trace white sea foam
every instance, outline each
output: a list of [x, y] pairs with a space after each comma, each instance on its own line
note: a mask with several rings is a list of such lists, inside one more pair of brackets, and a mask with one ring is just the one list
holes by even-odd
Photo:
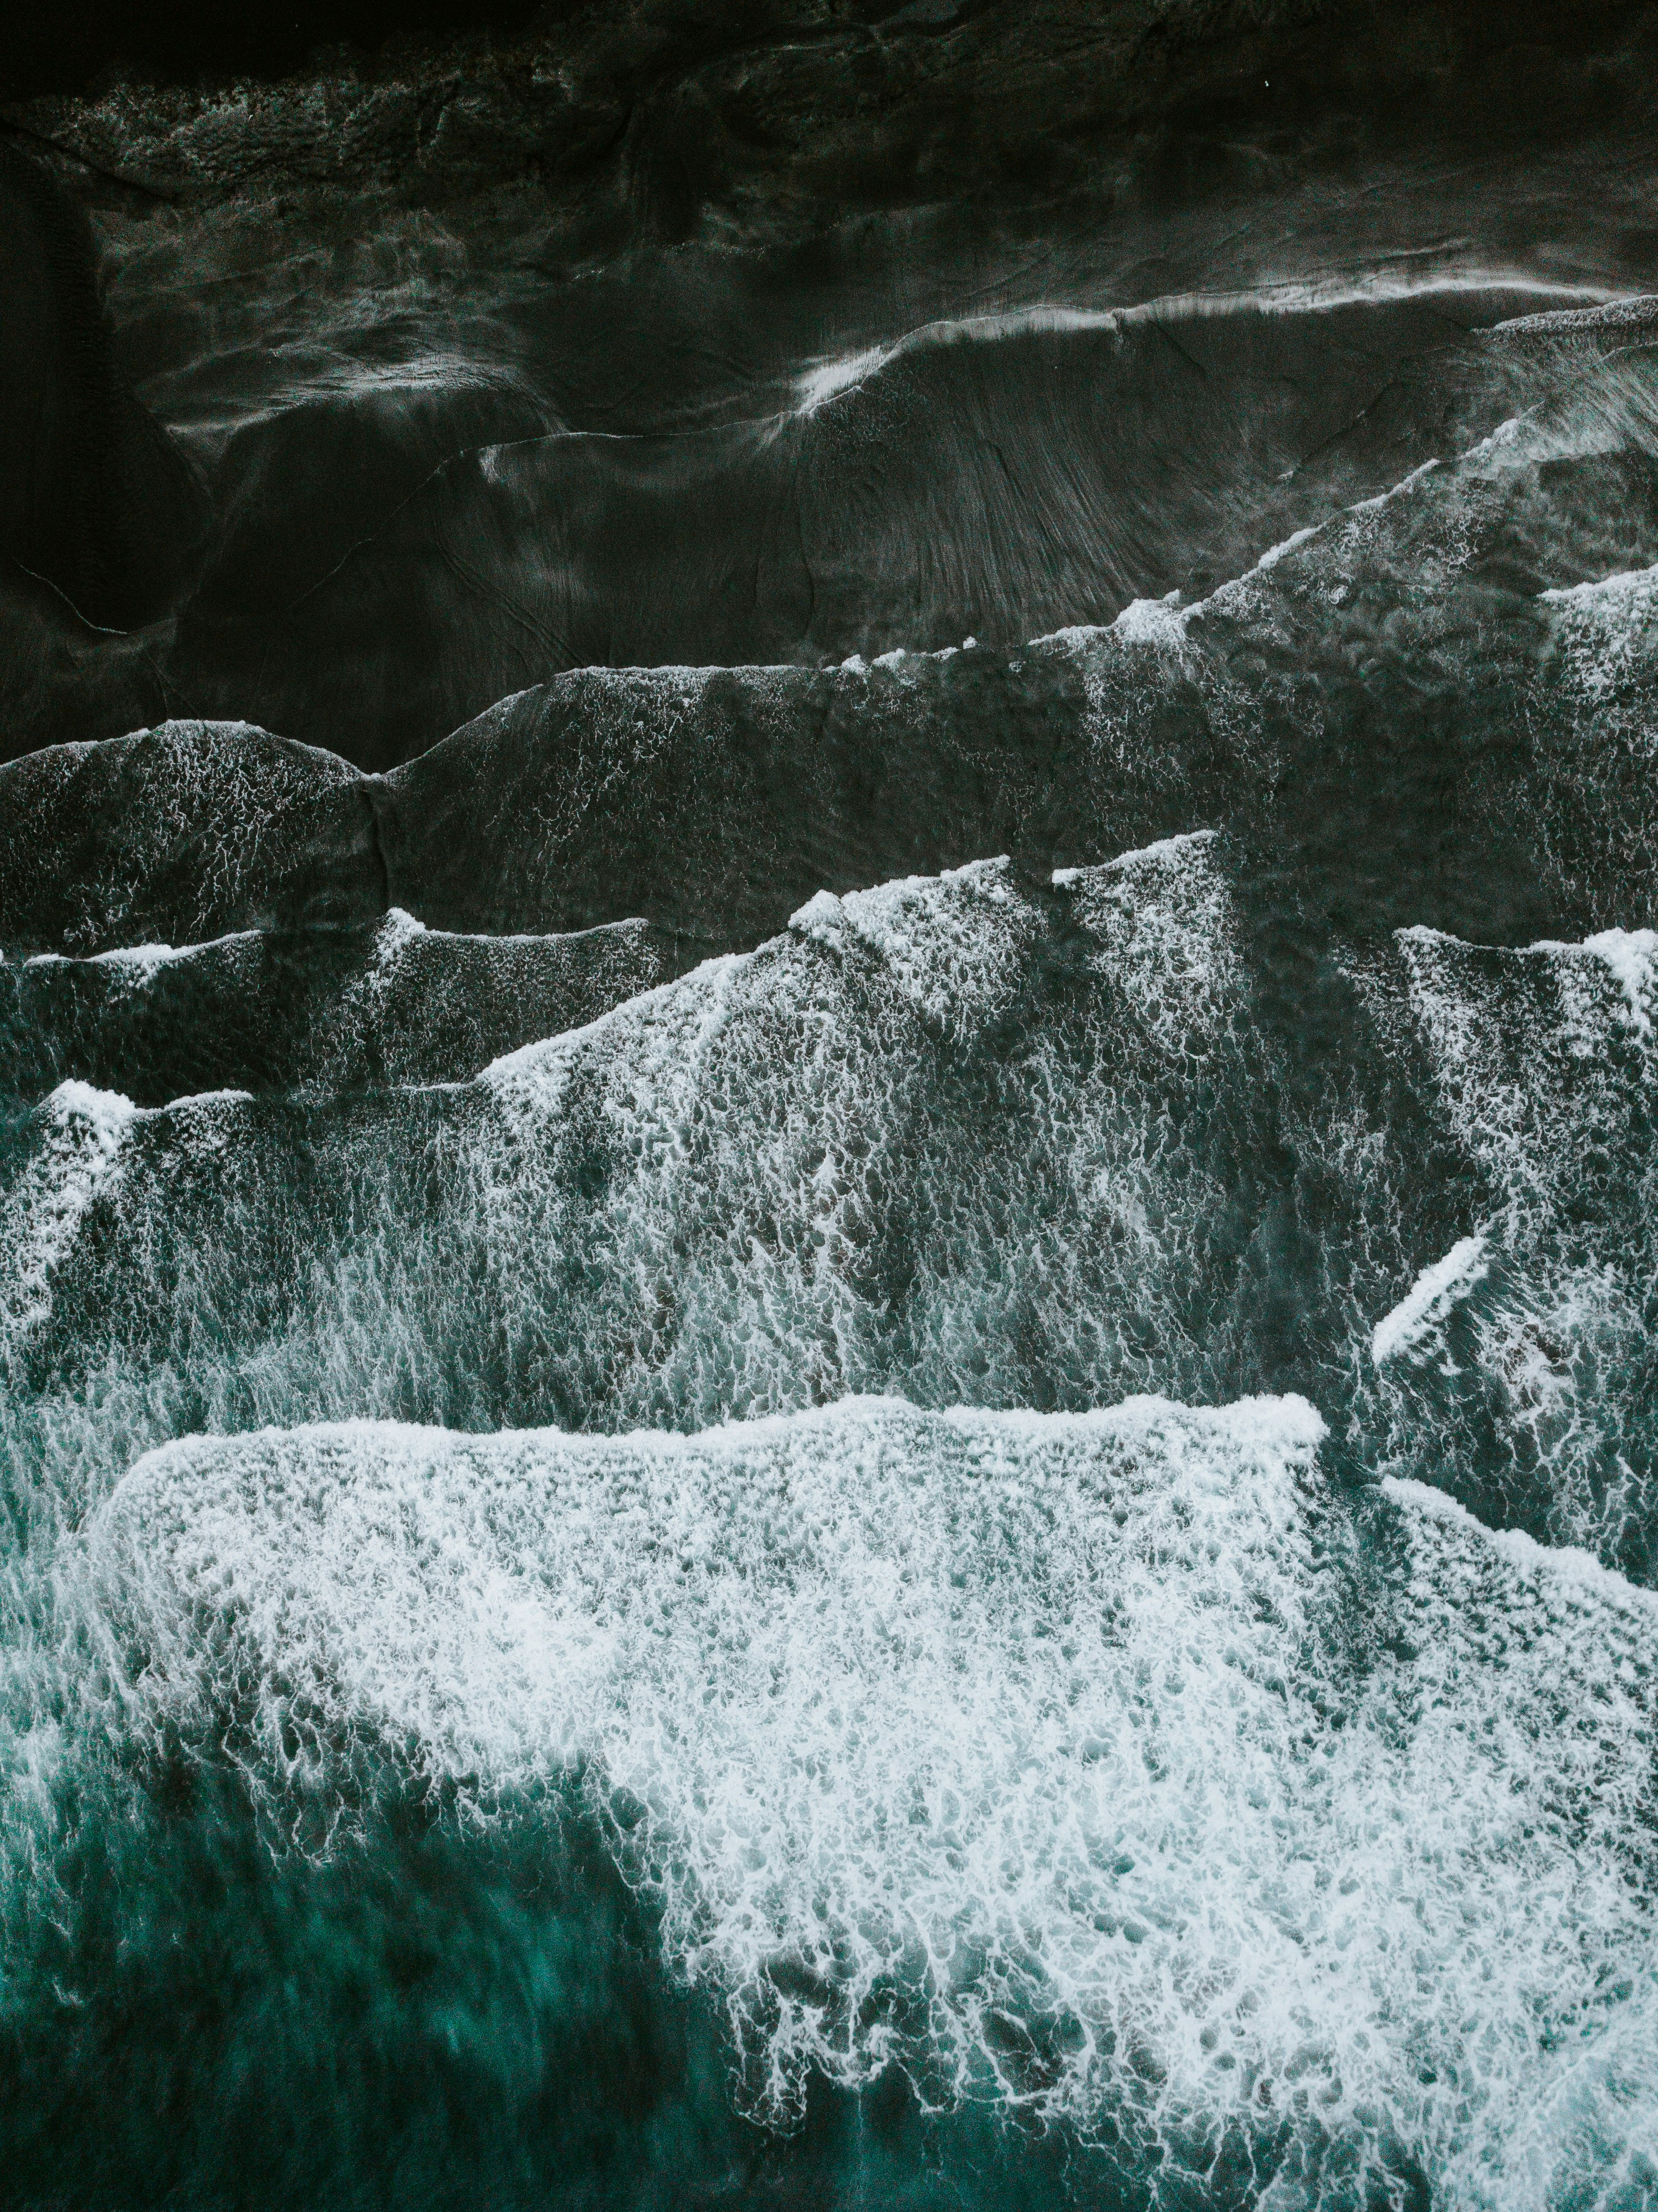
[[895, 340], [864, 348], [851, 355], [817, 362], [803, 372], [796, 380], [794, 412], [809, 415], [847, 390], [853, 389], [901, 356], [944, 344], [991, 342], [1029, 332], [1107, 330], [1121, 326], [1124, 311], [1039, 307], [968, 318], [943, 319], [915, 328]]
[[1422, 1270], [1408, 1294], [1376, 1324], [1371, 1340], [1371, 1358], [1376, 1365], [1417, 1350], [1431, 1332], [1436, 1334], [1451, 1312], [1490, 1272], [1485, 1237], [1475, 1234], [1460, 1240], [1443, 1258]]
[[1615, 572], [1597, 579], [1588, 580], [1573, 586], [1546, 589], [1538, 595], [1544, 604], [1588, 612], [1606, 613], [1646, 609], [1658, 586], [1658, 566]]
[[428, 933], [425, 925], [404, 909], [393, 906], [388, 909], [375, 933], [373, 957], [375, 965], [381, 968], [391, 967], [410, 945], [425, 938]]
[[1283, 540], [1268, 548], [1254, 564], [1256, 571], [1266, 571], [1276, 566], [1282, 559], [1318, 535], [1320, 526], [1315, 525], [1297, 529]]
[[1634, 295], [1576, 309], [1556, 309], [1510, 319], [1494, 326], [1492, 336], [1523, 333], [1565, 337], [1589, 332], [1606, 331], [1622, 335], [1649, 328], [1658, 319], [1658, 295]]
[[1549, 957], [1559, 988], [1562, 1006], [1574, 1053], [1579, 1058], [1591, 1057], [1604, 1042], [1606, 1028], [1604, 993], [1596, 988], [1589, 971], [1597, 964], [1610, 973], [1622, 993], [1621, 1022], [1644, 1041], [1654, 1036], [1651, 1008], [1658, 995], [1658, 931], [1612, 928], [1586, 938], [1581, 944], [1542, 939], [1525, 950], [1530, 954]]
[[[1396, 483], [1380, 493], [1355, 502], [1344, 512], [1345, 515], [1370, 514], [1380, 512], [1418, 487], [1423, 481], [1441, 470], [1443, 464], [1436, 458], [1430, 458], [1411, 471]], [[1288, 549], [1287, 545], [1276, 549], [1260, 565], [1265, 566], [1275, 562]]]
[[1079, 655], [1085, 653], [1102, 638], [1108, 636], [1115, 623], [1110, 625], [1096, 624], [1075, 624], [1064, 627], [1029, 641], [1026, 650], [1037, 653], [1045, 647], [1060, 647], [1071, 653]]
[[[756, 957], [751, 954], [726, 954], [701, 963], [688, 975], [637, 994], [588, 1023], [552, 1039], [534, 1042], [489, 1063], [474, 1080], [506, 1096], [548, 1095], [537, 1079], [541, 1077], [556, 1086], [562, 1065], [584, 1046], [629, 1041], [662, 1027], [659, 1016], [683, 1040], [686, 1017], [698, 1033], [710, 1039], [718, 1032], [730, 983]], [[465, 1085], [447, 1085], [432, 1087], [460, 1091]]]
[[112, 948], [82, 957], [46, 952], [31, 956], [24, 963], [27, 969], [50, 972], [81, 970], [102, 975], [118, 990], [139, 994], [147, 992], [158, 977], [170, 969], [195, 963], [234, 957], [255, 951], [260, 941], [260, 932], [248, 930], [231, 933], [196, 944], [177, 946], [163, 943]]
[[1540, 595], [1551, 619], [1553, 651], [1540, 669], [1531, 712], [1541, 741], [1538, 750], [1545, 809], [1577, 827], [1559, 862], [1573, 902], [1601, 924], [1649, 921], [1658, 904], [1658, 567], [1616, 574]]
[[1461, 1504], [1442, 1490], [1407, 1477], [1382, 1477], [1380, 1490], [1415, 1513], [1444, 1526], [1476, 1553], [1482, 1546], [1505, 1558], [1533, 1588], [1579, 1589], [1592, 1603], [1621, 1613], [1640, 1633], [1658, 1626], [1658, 1593], [1638, 1588], [1579, 1546], [1546, 1547], [1522, 1530], [1488, 1528]]
[[841, 896], [821, 891], [790, 920], [790, 930], [843, 954], [858, 946], [876, 956], [896, 986], [932, 1022], [942, 1023], [989, 1017], [1008, 1002], [1041, 919], [1016, 889], [1006, 858], [974, 862], [935, 878], [913, 877]]
[[1032, 653], [1057, 650], [1083, 663], [1085, 672], [1101, 653], [1119, 646], [1180, 654], [1187, 642], [1187, 619], [1204, 601], [1187, 603], [1178, 590], [1159, 599], [1131, 600], [1108, 624], [1071, 624], [1029, 641], [1025, 649]]
[[1621, 986], [1628, 1004], [1630, 1024], [1645, 1037], [1652, 1036], [1654, 1025], [1650, 1007], [1658, 992], [1658, 980], [1654, 974], [1658, 963], [1658, 933], [1649, 928], [1633, 932], [1612, 928], [1586, 939], [1583, 949], [1604, 961]]
[[[214, 919], [242, 903], [251, 879], [292, 858], [315, 833], [315, 811], [322, 792], [359, 781], [359, 771], [333, 753], [276, 737], [246, 723], [180, 720], [90, 745], [49, 747], [0, 766], [0, 781], [13, 823], [10, 864], [42, 884], [66, 861], [62, 839], [78, 837], [87, 806], [99, 812], [120, 791], [119, 836], [94, 860], [74, 861], [79, 915], [70, 943], [137, 934], [138, 919], [161, 881], [172, 881], [165, 899], [177, 918], [168, 926], [191, 944], [210, 938], [223, 926]], [[191, 863], [181, 878], [177, 866], [185, 853]]]
[[35, 1110], [30, 1148], [0, 1199], [0, 1347], [11, 1352], [50, 1312], [52, 1277], [73, 1245], [83, 1218], [117, 1170], [123, 1146], [137, 1110], [128, 1097], [76, 1081], [65, 1081]]
[[35, 954], [24, 963], [30, 968], [66, 968], [77, 965], [95, 966], [111, 970], [130, 974], [133, 981], [140, 987], [149, 982], [162, 968], [175, 963], [200, 948], [178, 948], [159, 943], [115, 949], [90, 956], [83, 962], [78, 962], [67, 956], [53, 953]]
[[[1179, 652], [1186, 643], [1186, 629], [1178, 591], [1157, 599], [1137, 599], [1123, 608], [1110, 626], [1111, 631], [1126, 642]], [[1072, 629], [1054, 635], [1067, 639], [1087, 639], [1099, 633]]]
[[241, 1713], [234, 1747], [277, 1814], [313, 1821], [387, 1758], [457, 1788], [476, 1818], [496, 1818], [547, 1778], [578, 1778], [628, 1876], [656, 1905], [669, 1963], [724, 1998], [756, 2110], [786, 2122], [811, 2068], [859, 2082], [896, 2058], [938, 2097], [993, 2097], [1162, 2150], [1170, 2192], [1228, 2130], [1294, 2144], [1270, 2202], [1357, 2204], [1387, 2141], [1423, 2161], [1440, 2203], [1520, 2212], [1651, 2144], [1658, 2103], [1658, 1941], [1640, 1893], [1654, 1848], [1641, 1811], [1651, 1765], [1657, 1603], [1584, 1562], [1490, 1535], [1435, 1495], [1394, 1485], [1372, 1545], [1382, 1583], [1359, 1573], [1310, 1459], [1324, 1425], [1302, 1400], [1202, 1412], [1145, 1399], [1090, 1416], [922, 1413], [890, 1400], [685, 1437], [465, 1436], [367, 1425], [180, 1443], [142, 1462], [96, 1519], [88, 1554], [122, 1686], [114, 1726], [212, 1734]]

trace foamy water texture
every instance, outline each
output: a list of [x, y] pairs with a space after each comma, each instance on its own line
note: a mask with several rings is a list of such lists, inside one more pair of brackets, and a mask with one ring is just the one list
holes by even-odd
[[[608, 367], [529, 402], [550, 323], [485, 375], [459, 315], [368, 366], [306, 355], [246, 419], [191, 401], [236, 498], [179, 619], [64, 648], [15, 713], [252, 714], [34, 750], [0, 769], [0, 2199], [34, 2212], [766, 2207], [1025, 2212], [1633, 2212], [1658, 2204], [1658, 550], [1651, 303], [1576, 306], [1497, 268], [1151, 304], [911, 287], [913, 313], [806, 314], [768, 368], [726, 372], [717, 318], [690, 398]], [[325, 450], [337, 483], [309, 570], [274, 542], [284, 468]], [[598, 246], [559, 293], [579, 323], [621, 282]], [[690, 283], [689, 244], [639, 294]]]
[[88, 1087], [118, 1078], [147, 1106], [226, 1086], [331, 1097], [354, 1090], [469, 1077], [501, 1052], [583, 1024], [663, 978], [676, 964], [659, 933], [641, 919], [568, 934], [486, 937], [431, 930], [395, 907], [377, 925], [318, 933], [295, 929], [236, 932], [197, 945], [119, 947], [79, 959], [50, 953], [0, 965], [0, 1091], [37, 1097], [64, 1078]]
[[224, 1747], [279, 1818], [326, 1830], [382, 1763], [458, 1786], [475, 1820], [499, 1820], [537, 1783], [577, 1768], [629, 1880], [653, 1901], [667, 1960], [727, 2007], [748, 2100], [775, 2125], [798, 2118], [809, 2069], [858, 2083], [898, 2063], [932, 2100], [991, 2100], [1167, 2159], [1170, 2180], [1203, 2172], [1226, 2136], [1293, 2139], [1272, 2202], [1361, 2203], [1386, 2149], [1418, 2157], [1449, 2203], [1542, 2207], [1565, 2176], [1649, 2177], [1658, 2070], [1658, 1936], [1646, 1906], [1658, 1603], [1583, 1559], [1491, 1535], [1436, 1493], [1401, 1485], [1361, 1513], [1364, 1547], [1316, 1473], [1319, 1415], [1293, 1397], [1201, 1412], [1147, 1398], [1083, 1417], [938, 1413], [879, 1399], [689, 1437], [489, 1437], [363, 1425], [178, 1443], [141, 1462], [88, 1528], [85, 1565], [118, 1662], [123, 1729]]
[[1429, 931], [1408, 930], [1399, 939], [1411, 1021], [1429, 1053], [1436, 1102], [1485, 1185], [1481, 1226], [1424, 1272], [1409, 1298], [1378, 1324], [1372, 1346], [1389, 1400], [1410, 1406], [1406, 1425], [1420, 1443], [1424, 1412], [1450, 1462], [1437, 1479], [1494, 1517], [1518, 1516], [1537, 1534], [1593, 1549], [1652, 1578], [1655, 1451], [1654, 1284], [1658, 1276], [1658, 1154], [1654, 1146], [1654, 933], [1608, 931], [1576, 945], [1546, 943], [1513, 951], [1470, 946]]
[[[118, 1474], [103, 1440], [118, 1407], [126, 1453], [191, 1424], [191, 1405], [213, 1405], [216, 1426], [291, 1419], [294, 1408], [446, 1419], [685, 1427], [884, 1388], [929, 1402], [1096, 1402], [1145, 1385], [1221, 1396], [1248, 1381], [1249, 1279], [1237, 1273], [1254, 1224], [1224, 1196], [1260, 1147], [1272, 1100], [1245, 1022], [1248, 986], [1232, 937], [1230, 885], [1217, 840], [1199, 833], [1048, 885], [1020, 883], [1005, 861], [811, 902], [781, 938], [629, 1000], [596, 1022], [495, 1061], [469, 1084], [323, 1103], [204, 1097], [138, 1115], [78, 1237], [57, 1221], [50, 1107], [36, 1114], [12, 1203], [58, 1241], [46, 1307], [32, 1322], [38, 1425], [54, 1455], [77, 1430], [101, 1463], [94, 1492]], [[261, 1340], [258, 1361], [226, 1351]]]

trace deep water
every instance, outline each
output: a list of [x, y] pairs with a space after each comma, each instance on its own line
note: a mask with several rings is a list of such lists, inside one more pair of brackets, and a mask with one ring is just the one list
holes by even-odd
[[1639, 229], [1587, 204], [1582, 150], [1501, 145], [1452, 174], [1367, 143], [1338, 191], [1291, 160], [1078, 202], [846, 214], [817, 242], [690, 218], [550, 217], [515, 185], [425, 208], [214, 169], [276, 126], [251, 90], [109, 93], [29, 112], [99, 147], [105, 194], [8, 149], [6, 283], [40, 313], [1, 368], [38, 414], [33, 459], [6, 477], [0, 684], [0, 2203], [39, 2212], [475, 2207], [1365, 2208], [1631, 2212], [1658, 2199], [1658, 326]]

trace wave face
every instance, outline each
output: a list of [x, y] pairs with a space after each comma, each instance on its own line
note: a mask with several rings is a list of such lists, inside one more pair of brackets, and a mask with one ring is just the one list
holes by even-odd
[[[1019, 2212], [1637, 2212], [1658, 2194], [1658, 325], [1627, 163], [1579, 222], [1582, 171], [1518, 148], [1479, 173], [1306, 169], [1221, 120], [1208, 185], [1144, 149], [1096, 205], [850, 218], [810, 252], [744, 228], [613, 239], [600, 181], [556, 236], [516, 187], [422, 210], [306, 170], [309, 109], [249, 89], [242, 124], [206, 91], [30, 111], [100, 149], [102, 248], [44, 167], [0, 182], [26, 211], [0, 277], [40, 311], [3, 374], [51, 394], [39, 471], [8, 458], [0, 693], [0, 2204], [47, 2207], [1019, 2208]], [[720, 112], [851, 50], [948, 58], [998, 12], [928, 8], [721, 51]], [[586, 112], [576, 76], [494, 62], [475, 111], [435, 80], [408, 143], [437, 166], [515, 100]], [[596, 179], [614, 157], [654, 214], [697, 196], [651, 136], [661, 87], [575, 133]], [[410, 89], [366, 78], [339, 101], [389, 161]], [[303, 190], [221, 176], [238, 145]], [[133, 151], [198, 182], [148, 200]]]

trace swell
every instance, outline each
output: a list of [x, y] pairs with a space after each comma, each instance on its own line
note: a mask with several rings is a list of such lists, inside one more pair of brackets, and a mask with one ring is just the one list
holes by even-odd
[[35, 753], [0, 773], [0, 939], [36, 948], [192, 942], [235, 928], [372, 921], [396, 904], [432, 927], [466, 932], [570, 931], [641, 915], [699, 952], [756, 942], [812, 895], [1005, 852], [1032, 870], [1092, 863], [1154, 837], [1224, 822], [1289, 873], [1309, 914], [1361, 937], [1422, 923], [1477, 940], [1509, 942], [1640, 921], [1652, 898], [1650, 555], [1657, 542], [1650, 354], [1619, 320], [1584, 329], [1569, 317], [1563, 331], [1521, 330], [1511, 343], [1539, 396], [1489, 438], [1291, 538], [1202, 602], [1136, 601], [1108, 627], [1070, 627], [1011, 653], [980, 646], [833, 667], [578, 671], [509, 697], [402, 769], [366, 781], [342, 757], [237, 726], [173, 723], [131, 738]]
[[79, 958], [53, 954], [0, 963], [0, 1092], [34, 1099], [65, 1080], [121, 1091], [142, 1105], [159, 1105], [184, 1094], [225, 1089], [318, 1093], [463, 1079], [507, 1051], [585, 1023], [671, 973], [672, 951], [647, 923], [624, 922], [568, 936], [476, 938], [430, 931], [394, 907], [377, 927], [246, 931], [191, 947], [149, 945]]
[[98, 295], [98, 249], [84, 213], [8, 140], [0, 140], [0, 210], [3, 210], [5, 243], [0, 273], [15, 339], [0, 369], [0, 405], [21, 434], [9, 439], [0, 466], [0, 544], [15, 576], [52, 593], [81, 629], [153, 622], [179, 603], [193, 576], [209, 528], [206, 499], [194, 471], [134, 397], [115, 364], [112, 329]]

